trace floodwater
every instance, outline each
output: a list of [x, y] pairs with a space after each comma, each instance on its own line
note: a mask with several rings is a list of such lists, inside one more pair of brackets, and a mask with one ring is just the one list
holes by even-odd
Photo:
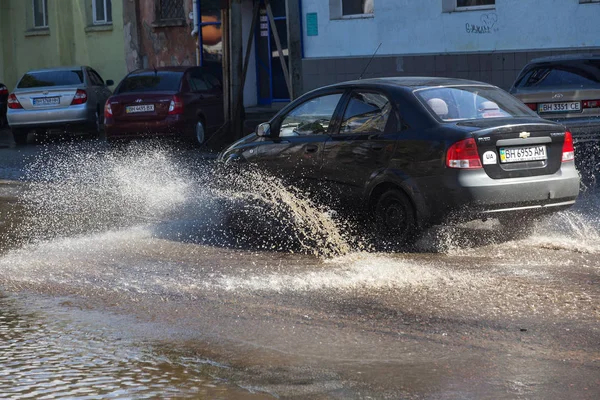
[[51, 145], [32, 152], [25, 168], [10, 169], [23, 183], [0, 182], [0, 363], [0, 398], [332, 398], [499, 399], [600, 398], [600, 218], [595, 184], [588, 180], [576, 208], [539, 222], [533, 234], [523, 238], [507, 235], [494, 220], [455, 227], [434, 227], [408, 253], [375, 248], [335, 213], [307, 199], [304, 194], [257, 170], [229, 172], [182, 150], [145, 144], [115, 150], [82, 143]]

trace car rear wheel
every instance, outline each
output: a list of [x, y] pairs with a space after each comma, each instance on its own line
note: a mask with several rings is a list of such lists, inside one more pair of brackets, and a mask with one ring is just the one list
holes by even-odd
[[91, 133], [92, 137], [97, 139], [101, 137], [103, 129], [103, 116], [98, 109], [97, 111], [96, 109], [95, 116], [95, 124], [94, 129]]
[[416, 240], [418, 231], [417, 226], [416, 213], [412, 204], [408, 197], [401, 191], [394, 188], [383, 193], [376, 203], [375, 210], [375, 214], [376, 228], [378, 236], [386, 242], [393, 244], [410, 244]]
[[16, 144], [19, 145], [23, 145], [27, 144], [29, 131], [25, 129], [12, 129], [13, 138]]
[[202, 120], [198, 120], [195, 127], [195, 134], [196, 144], [200, 145], [204, 144], [205, 140], [205, 129], [204, 124]]

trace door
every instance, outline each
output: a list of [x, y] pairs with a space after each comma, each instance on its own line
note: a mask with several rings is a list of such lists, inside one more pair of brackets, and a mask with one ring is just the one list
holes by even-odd
[[316, 187], [321, 178], [322, 157], [324, 145], [329, 139], [338, 106], [343, 95], [342, 91], [318, 95], [305, 101], [272, 123], [273, 136], [265, 139], [258, 149], [258, 153], [254, 160], [264, 165], [265, 169], [277, 176], [281, 176], [287, 181], [310, 189]]
[[332, 200], [341, 205], [355, 204], [356, 200], [361, 198], [370, 181], [386, 168], [395, 149], [397, 133], [398, 120], [392, 103], [386, 95], [372, 91], [353, 90], [348, 99], [338, 131], [333, 133], [330, 140], [324, 144], [322, 173], [331, 188]]
[[[274, 102], [288, 102], [290, 97], [275, 40], [275, 36], [268, 18], [266, 8], [263, 6], [260, 11], [260, 21], [257, 28], [255, 40], [256, 44], [256, 59], [258, 100], [259, 104], [270, 104]], [[289, 65], [287, 31], [287, 22], [284, 1], [271, 2], [272, 10], [286, 65]]]
[[190, 121], [190, 126], [195, 126], [199, 115], [203, 115], [205, 120], [207, 131], [211, 132], [216, 130], [222, 125], [224, 120], [222, 88], [217, 78], [199, 68], [192, 68], [186, 75], [186, 84], [184, 87], [190, 92], [182, 94], [187, 98], [185, 109], [186, 117]]

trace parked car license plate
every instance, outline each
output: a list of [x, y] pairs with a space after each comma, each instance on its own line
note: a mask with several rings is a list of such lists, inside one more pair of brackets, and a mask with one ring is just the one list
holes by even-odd
[[557, 112], [555, 113], [566, 112], [581, 112], [581, 102], [559, 102], [557, 103], [542, 103], [538, 104], [538, 113], [550, 113]]
[[503, 163], [519, 162], [532, 161], [546, 160], [547, 156], [546, 145], [540, 145], [538, 146], [517, 147], [505, 148], [500, 148], [500, 161]]
[[152, 104], [148, 105], [141, 105], [127, 106], [126, 109], [126, 113], [130, 113], [149, 112], [153, 112], [154, 110], [154, 106], [155, 105]]
[[60, 97], [56, 96], [57, 97], [51, 97], [33, 98], [32, 101], [33, 106], [42, 106], [59, 105], [60, 103]]

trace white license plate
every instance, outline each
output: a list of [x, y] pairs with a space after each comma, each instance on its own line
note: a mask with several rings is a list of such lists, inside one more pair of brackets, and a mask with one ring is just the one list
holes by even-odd
[[500, 159], [501, 163], [522, 162], [528, 161], [532, 161], [547, 160], [547, 150], [545, 145], [540, 145], [538, 146], [517, 147], [505, 148], [500, 148]]
[[581, 102], [559, 102], [557, 103], [542, 103], [538, 104], [538, 113], [552, 113], [581, 112]]
[[126, 109], [126, 113], [132, 113], [149, 112], [153, 112], [154, 110], [154, 106], [155, 105], [152, 104], [148, 105], [143, 105], [127, 106]]
[[58, 97], [49, 97], [37, 98], [33, 98], [32, 101], [33, 106], [46, 106], [59, 105], [60, 103], [60, 97], [56, 96]]

